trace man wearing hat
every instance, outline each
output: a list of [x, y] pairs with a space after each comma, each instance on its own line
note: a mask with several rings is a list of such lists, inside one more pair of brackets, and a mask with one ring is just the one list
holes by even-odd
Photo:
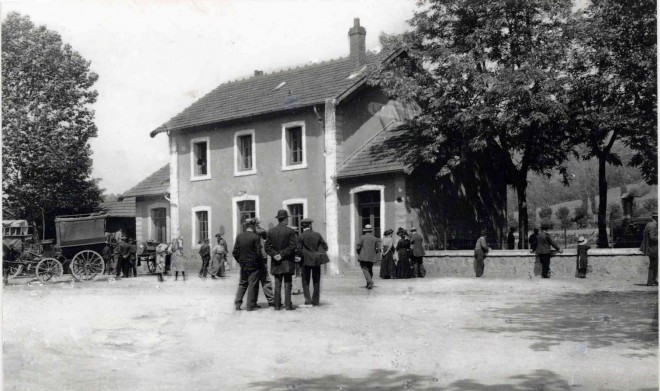
[[206, 278], [207, 276], [209, 266], [211, 257], [211, 253], [210, 242], [208, 238], [205, 238], [202, 243], [199, 250], [199, 254], [201, 258], [202, 262], [202, 266], [199, 273], [199, 278]]
[[558, 245], [554, 241], [547, 231], [549, 229], [548, 225], [541, 225], [541, 232], [538, 234], [537, 239], [536, 253], [542, 266], [542, 278], [550, 278], [550, 260], [552, 252], [551, 246], [552, 247], [562, 254], [562, 251]]
[[291, 300], [292, 276], [295, 272], [295, 253], [297, 245], [297, 235], [296, 231], [287, 226], [288, 214], [287, 210], [279, 210], [276, 217], [278, 221], [278, 225], [268, 231], [268, 235], [265, 244], [267, 254], [271, 256], [271, 272], [275, 278], [274, 305], [276, 310], [281, 310], [281, 299], [282, 283], [284, 280], [285, 300], [285, 308], [288, 310], [294, 310]]
[[410, 238], [410, 242], [412, 251], [412, 259], [413, 273], [415, 278], [423, 278], [425, 275], [425, 271], [423, 265], [423, 258], [425, 254], [425, 250], [423, 246], [423, 240], [422, 236], [418, 233], [416, 228], [414, 227], [410, 229], [411, 234]]
[[652, 221], [648, 223], [645, 227], [643, 235], [643, 239], [640, 250], [649, 257], [649, 265], [647, 281], [647, 286], [658, 286], [658, 228], [657, 224], [658, 214], [656, 210], [652, 214]]
[[215, 236], [217, 242], [211, 249], [211, 260], [212, 265], [211, 277], [215, 279], [215, 278], [219, 277], [223, 278], [227, 276], [225, 276], [225, 263], [227, 251], [227, 244], [223, 238], [221, 233], [217, 233]]
[[[299, 238], [297, 252], [302, 258], [303, 266], [303, 289], [306, 305], [318, 306], [320, 303], [320, 291], [321, 265], [329, 262], [326, 252], [328, 247], [321, 234], [312, 230], [313, 219], [306, 218], [301, 221], [303, 231]], [[309, 282], [310, 284], [310, 276], [313, 281], [313, 286], [314, 290], [313, 295], [310, 295]]]
[[256, 309], [254, 305], [258, 291], [259, 271], [263, 262], [263, 256], [261, 250], [261, 241], [259, 236], [255, 232], [255, 223], [253, 219], [246, 219], [246, 231], [239, 234], [236, 238], [232, 254], [240, 266], [240, 275], [239, 284], [235, 300], [235, 307], [237, 311], [241, 309], [241, 304], [247, 290], [246, 310], [250, 311]]
[[[265, 241], [267, 238], [267, 233], [264, 229], [260, 227], [260, 222], [258, 218], [254, 218], [255, 222], [255, 232], [261, 237], [262, 253], [264, 262], [259, 272], [259, 281], [269, 306], [274, 306], [274, 298], [272, 284], [268, 271], [267, 266], [267, 259], [268, 255], [265, 251]], [[255, 296], [255, 300], [254, 307], [258, 306], [256, 300], [258, 300], [258, 292], [259, 290], [257, 286], [257, 296]]]
[[366, 288], [369, 289], [373, 289], [373, 264], [378, 261], [378, 255], [380, 251], [380, 241], [372, 233], [373, 230], [371, 224], [366, 224], [363, 230], [363, 234], [356, 246], [356, 250], [358, 255], [358, 260], [359, 262], [367, 283]]

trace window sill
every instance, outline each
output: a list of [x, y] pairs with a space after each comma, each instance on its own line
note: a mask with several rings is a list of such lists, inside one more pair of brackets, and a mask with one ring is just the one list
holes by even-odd
[[250, 170], [248, 171], [235, 171], [234, 174], [235, 177], [242, 176], [256, 175], [258, 171], [254, 170]]
[[304, 169], [308, 168], [307, 164], [305, 163], [302, 164], [286, 166], [282, 166], [281, 169], [283, 171], [290, 171], [295, 170]]
[[190, 180], [191, 182], [200, 181], [210, 180], [212, 179], [211, 175], [204, 175], [206, 176], [201, 176], [191, 177]]

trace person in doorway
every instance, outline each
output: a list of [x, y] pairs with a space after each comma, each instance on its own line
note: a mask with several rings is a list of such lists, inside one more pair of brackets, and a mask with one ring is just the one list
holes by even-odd
[[171, 247], [171, 267], [175, 272], [175, 281], [178, 280], [178, 276], [180, 271], [184, 281], [186, 280], [184, 264], [183, 253], [183, 236], [177, 236], [172, 240]]
[[282, 285], [284, 283], [285, 306], [286, 310], [294, 310], [295, 308], [291, 302], [292, 276], [295, 272], [295, 253], [297, 245], [297, 235], [296, 231], [287, 226], [288, 214], [287, 210], [279, 210], [276, 217], [278, 221], [278, 225], [268, 231], [268, 236], [265, 245], [267, 254], [271, 256], [271, 272], [275, 278], [274, 302], [275, 310], [280, 310], [282, 307], [282, 301], [281, 297]]
[[487, 233], [485, 229], [481, 229], [481, 234], [476, 243], [474, 253], [475, 262], [474, 266], [476, 277], [482, 277], [485, 267], [485, 260], [486, 256], [490, 249], [487, 243], [486, 237]]
[[658, 286], [658, 224], [657, 226], [658, 214], [656, 210], [652, 214], [652, 221], [646, 224], [643, 234], [643, 238], [640, 250], [647, 256], [649, 257], [649, 265], [647, 281], [647, 286]]
[[253, 219], [249, 218], [245, 221], [246, 225], [245, 232], [240, 233], [236, 238], [232, 254], [240, 266], [240, 276], [238, 288], [235, 300], [235, 310], [240, 311], [245, 294], [247, 293], [246, 307], [247, 311], [252, 311], [258, 308], [253, 306], [256, 301], [256, 297], [258, 292], [259, 276], [259, 271], [264, 261], [261, 248], [261, 239], [255, 232], [255, 223]]
[[[327, 254], [328, 247], [321, 234], [312, 230], [313, 219], [306, 218], [301, 221], [303, 231], [298, 240], [297, 254], [302, 258], [302, 282], [305, 301], [305, 305], [320, 306], [320, 292], [321, 266], [329, 261]], [[313, 294], [310, 294], [310, 278], [313, 282]]]
[[366, 281], [366, 289], [373, 289], [373, 264], [378, 261], [378, 256], [380, 252], [380, 240], [375, 237], [372, 233], [372, 225], [368, 224], [364, 227], [362, 236], [356, 245], [356, 249], [358, 256], [358, 260]]
[[550, 260], [552, 253], [552, 248], [553, 248], [560, 253], [562, 253], [561, 249], [555, 242], [547, 231], [550, 228], [546, 225], [541, 225], [541, 232], [538, 234], [537, 239], [536, 254], [538, 255], [540, 262], [542, 266], [542, 278], [550, 278]]
[[[266, 298], [269, 307], [274, 307], [274, 296], [272, 284], [268, 270], [268, 255], [265, 250], [265, 242], [268, 236], [266, 231], [260, 227], [260, 222], [258, 218], [254, 218], [255, 224], [255, 232], [260, 236], [262, 248], [263, 264], [259, 272], [259, 282]], [[257, 286], [257, 294], [255, 298], [254, 306], [258, 307], [257, 301], [259, 293], [259, 289]]]
[[587, 273], [588, 261], [588, 257], [587, 253], [590, 248], [586, 239], [582, 235], [578, 239], [577, 255], [576, 266], [576, 274], [578, 278], [585, 278]]
[[509, 230], [509, 232], [507, 238], [507, 249], [511, 250], [515, 249], [515, 243], [516, 239], [515, 238], [515, 233], [516, 229], [512, 227]]
[[423, 244], [423, 240], [422, 236], [418, 233], [416, 228], [412, 227], [410, 230], [411, 234], [410, 238], [410, 242], [412, 251], [412, 260], [413, 274], [414, 278], [424, 278], [426, 273], [424, 267], [423, 262], [423, 258], [425, 254], [425, 250]]
[[208, 237], [202, 241], [204, 242], [202, 244], [200, 247], [199, 252], [202, 261], [202, 265], [199, 274], [199, 278], [206, 278], [208, 273], [209, 263], [210, 265], [211, 251]]
[[412, 271], [410, 261], [411, 251], [410, 246], [410, 242], [407, 231], [400, 227], [397, 231], [397, 235], [400, 239], [398, 241], [396, 245], [396, 254], [397, 264], [396, 271], [398, 279], [406, 279], [412, 277]]
[[122, 236], [121, 241], [118, 247], [119, 249], [119, 264], [117, 268], [117, 272], [116, 277], [119, 277], [120, 272], [123, 278], [129, 278], [129, 269], [131, 253], [131, 246], [126, 236]]
[[385, 279], [396, 278], [396, 265], [394, 261], [394, 255], [395, 251], [394, 246], [394, 241], [392, 235], [394, 231], [391, 229], [387, 229], [384, 233], [384, 237], [381, 242], [382, 246], [382, 258], [380, 270], [380, 278]]

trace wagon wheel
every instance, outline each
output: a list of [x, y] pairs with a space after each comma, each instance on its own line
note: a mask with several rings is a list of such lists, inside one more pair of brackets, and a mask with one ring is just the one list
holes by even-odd
[[147, 261], [147, 268], [150, 274], [154, 274], [156, 273], [157, 265], [156, 258], [154, 257], [149, 257], [151, 258], [147, 258], [146, 263]]
[[5, 270], [5, 272], [8, 278], [15, 278], [20, 275], [23, 270], [23, 265], [19, 263], [9, 262]]
[[35, 270], [35, 274], [38, 280], [42, 282], [46, 282], [51, 280], [54, 278], [60, 278], [63, 274], [63, 268], [61, 263], [57, 259], [53, 258], [44, 258], [37, 264]]
[[105, 263], [100, 254], [92, 250], [83, 250], [76, 254], [71, 261], [70, 268], [72, 276], [77, 280], [87, 281], [92, 280], [99, 274], [103, 274], [105, 267]]

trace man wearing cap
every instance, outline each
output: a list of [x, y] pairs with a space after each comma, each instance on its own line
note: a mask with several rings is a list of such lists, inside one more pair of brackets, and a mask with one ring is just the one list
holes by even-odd
[[378, 259], [378, 255], [380, 251], [380, 241], [372, 233], [373, 230], [371, 224], [366, 224], [363, 230], [363, 235], [358, 242], [356, 246], [356, 250], [358, 255], [358, 260], [359, 262], [367, 283], [366, 288], [371, 290], [373, 287], [373, 265]]
[[128, 278], [129, 274], [129, 265], [131, 253], [131, 246], [126, 236], [122, 236], [121, 241], [118, 246], [119, 262], [117, 266], [116, 277], [120, 277], [119, 276], [121, 272], [123, 278]]
[[537, 239], [536, 253], [538, 256], [542, 266], [542, 278], [550, 278], [550, 260], [552, 252], [551, 247], [554, 247], [558, 252], [562, 253], [562, 251], [558, 245], [554, 241], [551, 236], [547, 232], [549, 227], [546, 225], [541, 225], [541, 232], [538, 234]]
[[199, 254], [202, 260], [202, 266], [199, 273], [199, 278], [206, 278], [207, 276], [211, 255], [211, 250], [208, 238], [205, 238], [199, 250]]
[[649, 257], [649, 265], [647, 281], [647, 286], [658, 286], [658, 228], [657, 223], [658, 215], [657, 211], [652, 213], [652, 221], [648, 223], [645, 227], [643, 235], [643, 239], [640, 250]]
[[285, 298], [285, 308], [288, 310], [294, 310], [291, 300], [292, 276], [295, 272], [295, 252], [297, 245], [297, 235], [296, 231], [287, 226], [288, 214], [287, 210], [279, 210], [276, 217], [278, 221], [278, 225], [268, 231], [268, 235], [265, 244], [267, 254], [271, 256], [271, 272], [275, 278], [274, 304], [276, 310], [280, 310], [282, 306], [281, 301], [282, 282], [284, 281]]
[[261, 250], [261, 241], [259, 236], [255, 232], [255, 223], [253, 219], [246, 219], [246, 231], [239, 234], [236, 238], [232, 254], [240, 266], [240, 275], [239, 284], [235, 300], [235, 307], [237, 311], [241, 309], [241, 304], [247, 290], [246, 310], [250, 311], [256, 309], [254, 305], [258, 291], [259, 272], [260, 268], [263, 263], [263, 258]]
[[411, 235], [410, 240], [412, 252], [412, 261], [414, 277], [417, 278], [423, 278], [425, 275], [423, 264], [423, 258], [425, 254], [425, 250], [423, 246], [423, 240], [422, 236], [418, 233], [416, 228], [410, 228]]
[[[320, 303], [320, 291], [321, 265], [329, 262], [326, 252], [328, 247], [321, 234], [312, 230], [313, 219], [306, 218], [301, 221], [303, 231], [299, 238], [297, 252], [302, 258], [303, 266], [303, 289], [306, 305], [318, 306]], [[313, 286], [314, 290], [313, 295], [310, 295], [309, 282], [310, 284], [310, 276], [313, 281]]]

